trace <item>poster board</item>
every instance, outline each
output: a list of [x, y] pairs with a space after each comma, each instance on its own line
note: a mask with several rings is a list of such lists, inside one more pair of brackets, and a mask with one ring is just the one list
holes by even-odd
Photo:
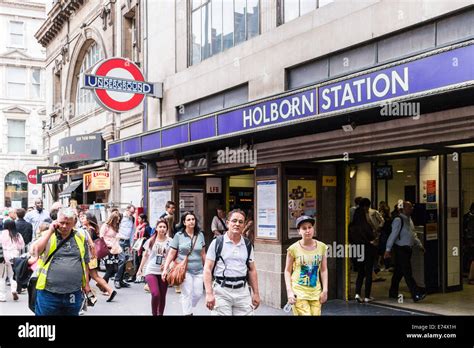
[[161, 215], [165, 212], [165, 208], [166, 202], [171, 200], [171, 192], [170, 188], [165, 190], [149, 190], [149, 208], [148, 212], [150, 224], [151, 227], [155, 227], [155, 225]]
[[277, 239], [277, 180], [262, 180], [257, 182], [257, 221], [256, 238]]
[[288, 190], [287, 194], [288, 204], [288, 238], [297, 238], [299, 235], [295, 225], [297, 218], [304, 215], [315, 217], [316, 215], [316, 180], [300, 180], [302, 179], [294, 180], [290, 179], [287, 183]]
[[189, 211], [195, 214], [200, 228], [203, 229], [204, 225], [204, 194], [203, 190], [199, 189], [184, 189], [179, 191], [179, 219], [181, 219], [182, 214], [187, 211]]

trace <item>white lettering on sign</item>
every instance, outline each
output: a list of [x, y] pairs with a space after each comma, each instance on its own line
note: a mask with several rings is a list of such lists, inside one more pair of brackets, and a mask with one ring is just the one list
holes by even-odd
[[64, 146], [61, 146], [59, 149], [59, 154], [61, 157], [65, 155], [71, 155], [76, 153], [74, 149], [72, 144]]
[[[360, 102], [363, 100], [369, 101], [374, 98], [383, 98], [392, 95], [396, 95], [399, 91], [409, 92], [409, 72], [408, 67], [403, 67], [403, 77], [394, 69], [390, 74], [380, 73], [374, 77], [376, 78], [366, 77], [350, 82], [342, 82], [341, 84], [323, 89], [321, 95], [323, 102], [321, 106], [323, 110], [327, 110], [334, 108], [342, 107]], [[363, 87], [365, 90], [365, 97], [363, 94]]]
[[294, 96], [294, 97], [277, 102], [273, 102], [268, 104], [264, 104], [256, 107], [251, 107], [243, 110], [243, 128], [249, 128], [261, 125], [275, 122], [279, 119], [285, 120], [289, 118], [294, 118], [310, 113], [315, 113], [315, 99], [313, 94], [305, 95]]

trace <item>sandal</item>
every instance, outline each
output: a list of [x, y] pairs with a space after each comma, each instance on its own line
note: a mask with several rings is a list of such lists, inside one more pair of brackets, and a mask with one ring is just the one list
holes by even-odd
[[107, 298], [106, 302], [111, 302], [117, 294], [118, 293], [114, 290], [110, 295], [108, 299]]

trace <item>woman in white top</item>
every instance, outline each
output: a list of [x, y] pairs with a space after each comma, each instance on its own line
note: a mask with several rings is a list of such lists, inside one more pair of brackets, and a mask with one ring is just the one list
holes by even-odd
[[17, 301], [19, 299], [17, 291], [17, 284], [13, 277], [12, 259], [20, 256], [21, 252], [25, 245], [21, 234], [17, 231], [15, 221], [8, 219], [3, 224], [4, 229], [1, 234], [0, 239], [3, 248], [4, 260], [0, 264], [0, 302], [6, 302], [6, 278], [10, 278], [10, 283], [13, 300]]
[[157, 222], [156, 231], [153, 235], [144, 245], [145, 254], [144, 254], [136, 276], [140, 276], [144, 275], [150, 290], [151, 296], [152, 316], [163, 315], [166, 301], [166, 295], [168, 284], [161, 277], [165, 262], [167, 253], [169, 249], [169, 244], [172, 239], [168, 237], [168, 223], [163, 219]]

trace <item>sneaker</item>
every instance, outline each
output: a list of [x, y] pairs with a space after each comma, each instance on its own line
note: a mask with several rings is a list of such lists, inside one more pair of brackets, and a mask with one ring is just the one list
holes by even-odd
[[13, 299], [14, 301], [18, 301], [19, 297], [17, 293], [15, 291], [13, 294], [12, 292]]
[[386, 278], [380, 277], [375, 277], [373, 280], [373, 282], [379, 282], [386, 281]]
[[115, 280], [114, 285], [116, 289], [120, 289], [121, 287], [121, 286], [120, 282], [116, 281]]
[[175, 288], [175, 292], [177, 293], [181, 293], [181, 289], [180, 286], [178, 286]]
[[413, 300], [415, 303], [423, 300], [426, 296], [426, 294], [424, 293], [420, 294], [418, 294], [413, 297]]
[[359, 294], [356, 294], [355, 296], [355, 300], [359, 303], [363, 303], [363, 301]]
[[85, 314], [85, 311], [81, 309], [79, 313], [80, 317], [81, 316]]
[[123, 288], [127, 288], [131, 287], [131, 285], [125, 282], [120, 282], [120, 286]]
[[370, 298], [365, 297], [367, 298], [364, 298], [364, 303], [369, 303], [375, 300], [373, 297], [368, 297]]

